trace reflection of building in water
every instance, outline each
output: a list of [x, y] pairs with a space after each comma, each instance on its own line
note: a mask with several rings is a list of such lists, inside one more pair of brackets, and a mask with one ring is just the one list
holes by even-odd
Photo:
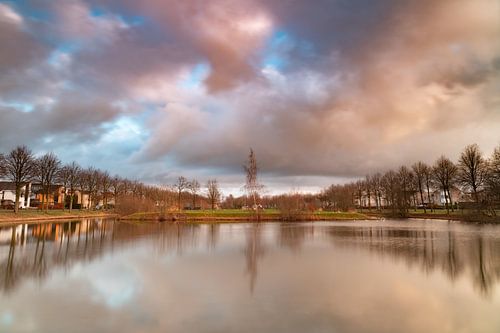
[[86, 220], [63, 223], [50, 223], [34, 225], [23, 225], [14, 227], [0, 228], [0, 285], [2, 290], [7, 291], [12, 290], [24, 279], [34, 278], [39, 280], [44, 278], [51, 270], [61, 267], [67, 269], [77, 262], [82, 261], [90, 261], [101, 256], [108, 251], [126, 246], [131, 243], [143, 239], [148, 239], [159, 252], [181, 252], [185, 246], [190, 247], [196, 246], [200, 226], [196, 225], [170, 224], [159, 224], [133, 225], [116, 222], [111, 220], [105, 221], [98, 219], [88, 219]]
[[327, 232], [336, 246], [354, 247], [366, 249], [379, 255], [389, 256], [397, 260], [401, 260], [411, 266], [416, 266], [428, 273], [440, 269], [452, 282], [464, 274], [468, 274], [477, 290], [484, 295], [490, 295], [493, 287], [500, 278], [500, 239], [496, 236], [490, 236], [485, 232], [471, 228], [466, 230], [456, 231], [452, 229], [446, 230], [427, 230], [404, 228], [389, 228], [385, 226], [377, 227], [344, 227], [327, 228]]

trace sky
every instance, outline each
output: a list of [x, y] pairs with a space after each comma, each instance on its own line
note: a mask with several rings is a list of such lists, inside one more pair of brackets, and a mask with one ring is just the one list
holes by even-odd
[[6, 152], [18, 144], [26, 144], [39, 154], [52, 151], [65, 162], [76, 161], [83, 166], [94, 166], [123, 176], [153, 184], [172, 184], [179, 175], [205, 182], [216, 177], [227, 193], [241, 191], [245, 178], [243, 167], [250, 148], [254, 149], [260, 169], [260, 179], [269, 193], [288, 191], [315, 191], [334, 183], [340, 183], [421, 160], [432, 164], [442, 153], [455, 160], [466, 145], [476, 142], [487, 156], [500, 142], [500, 0], [285, 0], [275, 1], [253, 0], [48, 0], [0, 1], [0, 151]]

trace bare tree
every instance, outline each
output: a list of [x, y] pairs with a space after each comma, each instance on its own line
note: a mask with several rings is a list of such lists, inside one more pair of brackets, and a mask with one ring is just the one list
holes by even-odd
[[368, 205], [368, 210], [371, 211], [371, 203], [372, 185], [372, 180], [370, 176], [368, 175], [366, 175], [364, 182], [364, 189], [367, 197]]
[[457, 167], [453, 163], [453, 162], [444, 156], [441, 156], [436, 162], [433, 168], [433, 175], [436, 181], [440, 186], [443, 192], [445, 199], [445, 205], [448, 213], [449, 213], [450, 205], [453, 210], [453, 206], [450, 189], [455, 179], [457, 171]]
[[216, 179], [212, 179], [207, 182], [207, 196], [211, 206], [211, 209], [214, 210], [216, 205], [217, 205], [221, 198], [221, 193], [219, 189], [218, 183]]
[[32, 179], [35, 169], [35, 159], [30, 149], [25, 146], [18, 146], [11, 151], [4, 159], [4, 172], [7, 178], [15, 184], [15, 205], [14, 210], [17, 214], [19, 207], [19, 199], [22, 186], [24, 185]]
[[381, 211], [382, 207], [382, 202], [381, 197], [382, 187], [381, 183], [382, 175], [379, 173], [375, 173], [371, 178], [373, 192], [375, 196], [376, 206], [377, 210]]
[[51, 152], [39, 157], [36, 161], [36, 176], [42, 187], [42, 209], [48, 211], [49, 207], [49, 197], [53, 189], [51, 188], [58, 174], [60, 168], [61, 162], [57, 156]]
[[178, 177], [177, 181], [174, 185], [174, 187], [176, 190], [178, 197], [178, 210], [182, 210], [181, 203], [182, 196], [182, 192], [188, 187], [189, 183], [185, 177], [181, 176], [179, 177]]
[[71, 212], [73, 208], [74, 195], [77, 188], [78, 181], [78, 177], [81, 169], [79, 165], [75, 162], [66, 165], [62, 167], [59, 173], [59, 177], [61, 181], [69, 195], [69, 211]]
[[192, 209], [195, 209], [196, 207], [196, 203], [197, 193], [199, 192], [200, 188], [200, 183], [196, 180], [195, 179], [188, 183], [188, 188], [191, 193], [192, 197]]
[[57, 181], [61, 183], [62, 184], [64, 188], [63, 195], [62, 203], [63, 201], [63, 210], [65, 210], [66, 204], [66, 199], [65, 195], [68, 191], [68, 187], [69, 177], [70, 176], [69, 171], [66, 165], [59, 169], [57, 176]]
[[423, 172], [425, 185], [427, 194], [428, 203], [430, 206], [431, 212], [435, 211], [434, 210], [434, 203], [432, 198], [431, 200], [430, 190], [433, 185], [432, 168], [426, 164], [424, 164]]
[[248, 158], [247, 165], [243, 166], [246, 173], [246, 183], [245, 188], [250, 197], [252, 197], [253, 201], [253, 206], [258, 210], [257, 200], [259, 196], [259, 194], [263, 187], [258, 181], [257, 175], [258, 171], [258, 167], [255, 154], [252, 148], [250, 151]]
[[4, 177], [5, 177], [6, 173], [6, 162], [5, 157], [1, 152], [0, 154], [0, 179]]
[[487, 184], [488, 198], [490, 209], [492, 215], [496, 215], [495, 207], [500, 201], [500, 145], [495, 148], [491, 157], [489, 161], [488, 169]]
[[103, 209], [107, 209], [108, 207], [108, 198], [112, 185], [112, 180], [108, 172], [106, 171], [99, 171], [98, 174], [98, 184], [99, 190], [101, 193], [102, 198], [103, 202]]
[[87, 202], [87, 209], [90, 210], [91, 206], [95, 205], [95, 200], [97, 196], [98, 186], [98, 170], [92, 167], [90, 167], [81, 171], [80, 175], [81, 179], [82, 191], [86, 191], [88, 193]]
[[355, 192], [355, 196], [358, 201], [359, 207], [362, 212], [363, 206], [363, 193], [364, 183], [362, 180], [358, 180], [355, 184], [356, 191]]
[[426, 207], [424, 203], [424, 194], [423, 196], [425, 182], [426, 180], [426, 173], [428, 173], [428, 168], [426, 164], [422, 162], [418, 162], [414, 164], [413, 163], [412, 169], [415, 175], [415, 184], [420, 195], [421, 204], [422, 204], [424, 211], [425, 214], [426, 212]]
[[487, 162], [483, 157], [481, 152], [477, 144], [473, 144], [466, 147], [460, 156], [458, 164], [458, 176], [460, 184], [466, 189], [471, 190], [476, 204], [476, 208], [479, 208], [479, 198], [478, 191], [482, 189], [486, 179], [488, 168]]
[[381, 183], [385, 194], [385, 199], [389, 204], [391, 208], [393, 216], [396, 214], [397, 203], [397, 199], [399, 195], [399, 183], [398, 174], [392, 170], [385, 173], [382, 177]]
[[408, 207], [409, 197], [411, 194], [411, 188], [412, 174], [410, 170], [405, 166], [401, 166], [399, 169], [398, 174], [400, 186], [402, 203], [402, 207], [401, 208], [406, 212], [408, 212]]
[[124, 193], [125, 183], [123, 179], [117, 175], [115, 175], [111, 180], [111, 190], [113, 194], [114, 202], [114, 203], [116, 207], [118, 200], [118, 196], [119, 198], [120, 194]]

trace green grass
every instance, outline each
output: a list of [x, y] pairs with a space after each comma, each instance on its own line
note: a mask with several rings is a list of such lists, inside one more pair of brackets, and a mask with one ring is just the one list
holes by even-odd
[[[215, 219], [219, 219], [222, 221], [233, 219], [238, 220], [243, 220], [252, 219], [256, 214], [256, 212], [251, 210], [231, 209], [223, 209], [221, 210], [187, 210], [179, 212], [171, 212], [167, 213], [167, 216], [176, 216], [181, 219], [193, 220], [204, 221], [202, 220], [211, 221]], [[312, 212], [304, 211], [297, 213], [292, 213], [290, 217], [294, 217], [299, 220], [301, 219], [308, 220], [346, 220], [365, 219], [370, 218], [363, 214], [355, 212], [340, 212], [318, 211]], [[153, 220], [157, 219], [161, 216], [160, 212], [138, 212], [125, 217], [123, 219], [134, 220]], [[267, 220], [280, 220], [284, 217], [278, 209], [267, 209], [259, 211], [260, 217]]]
[[317, 216], [324, 217], [330, 217], [333, 219], [366, 219], [367, 217], [366, 215], [361, 213], [355, 212], [343, 212], [323, 211], [317, 211], [313, 213], [313, 214]]
[[[205, 217], [203, 216], [212, 217], [242, 217], [251, 216], [255, 215], [255, 211], [250, 210], [234, 209], [222, 209], [218, 210], [187, 210], [183, 211], [181, 213], [191, 217]], [[279, 211], [276, 209], [267, 209], [259, 211], [261, 215], [280, 215]]]

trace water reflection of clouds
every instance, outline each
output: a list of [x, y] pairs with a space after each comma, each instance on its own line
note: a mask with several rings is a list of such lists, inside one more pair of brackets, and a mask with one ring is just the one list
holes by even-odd
[[134, 297], [141, 288], [141, 284], [140, 274], [137, 274], [134, 268], [130, 266], [132, 262], [123, 262], [122, 257], [106, 257], [105, 259], [95, 264], [91, 264], [79, 273], [74, 272], [70, 273], [70, 277], [76, 277], [76, 273], [82, 281], [80, 282], [86, 283], [91, 286], [91, 298], [96, 302], [102, 302], [112, 308], [118, 308], [133, 301]]
[[[500, 255], [498, 229], [480, 228], [460, 225], [408, 228], [408, 224], [360, 223], [350, 223], [222, 225], [218, 226], [162, 225], [135, 226], [111, 222], [106, 228], [101, 224], [87, 226], [88, 235], [78, 234], [76, 227], [65, 228], [54, 237], [55, 227], [36, 234], [42, 235], [36, 256], [37, 237], [31, 238], [23, 248], [18, 244], [8, 257], [1, 259], [0, 273], [7, 273], [8, 266], [13, 272], [6, 274], [17, 282], [9, 283], [10, 301], [0, 299], [0, 313], [10, 313], [13, 319], [31, 317], [31, 327], [39, 332], [69, 331], [172, 332], [204, 331], [275, 332], [304, 332], [314, 328], [316, 332], [331, 332], [333, 327], [340, 332], [456, 332], [460, 331], [495, 332], [500, 326], [500, 293], [497, 287]], [[40, 258], [44, 237], [47, 241], [43, 252], [46, 274], [41, 276], [32, 273], [33, 258]], [[77, 329], [89, 319], [93, 318], [87, 329]], [[13, 327], [20, 328], [20, 321], [13, 320]], [[71, 237], [60, 236], [67, 232]]]

